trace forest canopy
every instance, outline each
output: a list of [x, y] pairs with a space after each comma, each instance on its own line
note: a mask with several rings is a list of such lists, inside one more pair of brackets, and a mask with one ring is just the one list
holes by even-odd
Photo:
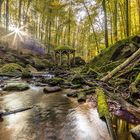
[[[136, 34], [139, 34], [140, 30], [140, 0], [78, 0], [18, 0], [0, 0], [0, 19], [1, 27], [11, 31], [19, 32], [19, 30], [25, 33], [24, 35], [32, 36], [41, 42], [45, 45], [48, 53], [50, 53], [55, 47], [63, 45], [68, 45], [75, 49], [78, 55], [82, 56], [86, 60], [90, 60], [94, 56], [101, 52], [103, 48], [108, 47], [115, 42]], [[24, 34], [19, 34], [20, 41], [23, 35]]]

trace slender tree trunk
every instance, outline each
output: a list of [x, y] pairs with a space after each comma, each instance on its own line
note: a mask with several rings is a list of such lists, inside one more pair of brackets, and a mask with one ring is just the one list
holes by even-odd
[[118, 0], [114, 0], [114, 8], [115, 6], [114, 13], [114, 38], [116, 42], [118, 39], [118, 32], [117, 29], [118, 31], [117, 25], [118, 19], [117, 21], [118, 15]]
[[6, 0], [6, 29], [8, 32], [9, 22], [9, 0]]
[[104, 14], [104, 23], [105, 37], [105, 43], [107, 49], [109, 47], [108, 36], [108, 29], [107, 16], [106, 4], [106, 0], [103, 0], [102, 2]]
[[0, 24], [2, 21], [2, 5], [4, 1], [5, 0], [0, 0]]
[[33, 0], [28, 0], [27, 8], [25, 14], [25, 18], [24, 23], [26, 26], [27, 21], [28, 13], [29, 8], [32, 1]]
[[19, 0], [19, 13], [18, 17], [19, 21], [19, 28], [21, 25], [21, 14], [22, 4], [22, 0]]
[[137, 5], [138, 9], [138, 21], [139, 19], [138, 27], [139, 31], [138, 29], [139, 33], [140, 33], [140, 0], [137, 0], [137, 3], [138, 7]]
[[69, 18], [68, 31], [68, 45], [70, 46], [71, 35], [70, 37], [71, 33], [71, 3], [70, 1], [69, 12]]
[[126, 35], [128, 38], [130, 34], [129, 25], [129, 0], [126, 0]]

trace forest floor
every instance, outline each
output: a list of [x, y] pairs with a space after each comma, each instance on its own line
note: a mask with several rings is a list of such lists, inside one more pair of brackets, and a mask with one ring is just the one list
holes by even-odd
[[[136, 36], [120, 41], [105, 50], [99, 55], [92, 60], [87, 64], [85, 64], [84, 60], [77, 58], [75, 66], [71, 67], [65, 66], [59, 66], [54, 63], [53, 59], [50, 55], [42, 56], [30, 54], [23, 54], [13, 50], [4, 47], [0, 47], [0, 84], [2, 89], [3, 89], [0, 93], [1, 96], [7, 93], [3, 91], [6, 85], [5, 80], [11, 77], [21, 78], [28, 83], [37, 86], [47, 86], [47, 88], [43, 90], [46, 94], [61, 90], [62, 89], [72, 89], [70, 93], [66, 95], [71, 98], [76, 98], [80, 102], [92, 102], [94, 107], [98, 106], [97, 105], [97, 95], [95, 94], [97, 86], [98, 87], [102, 88], [107, 97], [107, 101], [109, 106], [109, 111], [114, 114], [126, 120], [131, 123], [136, 124], [140, 124], [140, 62], [140, 55], [139, 51], [140, 47], [140, 37]], [[29, 87], [25, 85], [21, 88], [17, 87], [18, 90], [25, 89]], [[12, 90], [10, 88], [7, 90]]]

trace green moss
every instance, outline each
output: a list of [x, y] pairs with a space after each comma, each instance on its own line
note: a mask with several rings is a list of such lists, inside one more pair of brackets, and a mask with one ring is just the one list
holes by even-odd
[[4, 67], [0, 68], [0, 72], [3, 73], [9, 73], [22, 72], [24, 68], [21, 66], [15, 63], [8, 63], [10, 64], [6, 64], [2, 66]]
[[29, 89], [29, 85], [25, 83], [11, 83], [13, 84], [9, 84], [4, 87], [3, 90], [8, 91], [23, 91]]
[[99, 116], [102, 117], [109, 117], [109, 111], [106, 97], [102, 89], [100, 88], [96, 88], [97, 99], [98, 103], [98, 108]]

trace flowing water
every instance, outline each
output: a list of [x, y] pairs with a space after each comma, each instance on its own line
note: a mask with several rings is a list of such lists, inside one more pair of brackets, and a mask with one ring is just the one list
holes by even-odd
[[[99, 117], [96, 109], [92, 107], [89, 103], [79, 104], [77, 102], [66, 97], [65, 92], [60, 92], [47, 95], [43, 94], [42, 89], [37, 87], [33, 87], [29, 90], [24, 92], [17, 92], [6, 95], [0, 97], [0, 110], [13, 110], [34, 105], [34, 107], [30, 110], [10, 115], [4, 116], [0, 123], [0, 140], [110, 140], [110, 137], [108, 133], [107, 127], [104, 121], [102, 121]], [[133, 140], [128, 133], [131, 126], [124, 121], [114, 118], [114, 125], [118, 136], [118, 140]]]

